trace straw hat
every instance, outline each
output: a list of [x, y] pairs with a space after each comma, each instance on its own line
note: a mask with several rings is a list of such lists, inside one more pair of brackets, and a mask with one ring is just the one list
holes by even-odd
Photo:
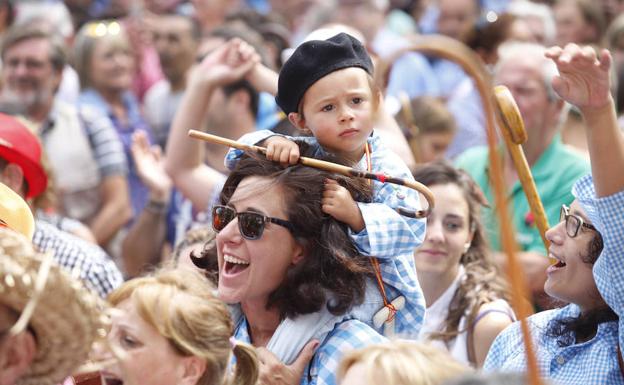
[[27, 328], [34, 332], [37, 345], [37, 353], [27, 372], [16, 384], [21, 385], [43, 385], [60, 383], [63, 378], [73, 373], [88, 357], [95, 339], [106, 336], [107, 319], [103, 316], [104, 304], [99, 298], [85, 289], [79, 281], [73, 278], [51, 261], [50, 256], [37, 253], [27, 239], [12, 230], [0, 227], [0, 303], [13, 309], [22, 315], [9, 333], [18, 333]]
[[4, 184], [0, 183], [0, 227], [7, 227], [24, 235], [30, 240], [33, 236], [34, 232], [34, 220], [32, 212], [26, 202], [16, 193]]

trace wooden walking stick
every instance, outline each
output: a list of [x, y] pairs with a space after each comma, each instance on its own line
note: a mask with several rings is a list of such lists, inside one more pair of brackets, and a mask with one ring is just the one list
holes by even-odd
[[546, 238], [545, 233], [549, 227], [548, 220], [546, 215], [527, 161], [521, 145], [527, 141], [527, 136], [522, 119], [515, 101], [508, 88], [504, 86], [496, 86], [494, 89], [495, 100], [497, 104], [497, 113], [496, 115], [502, 135], [515, 166], [523, 189], [536, 222], [536, 224], [545, 247], [548, 250], [550, 243]]
[[[418, 182], [390, 176], [385, 174], [377, 174], [352, 168], [334, 163], [306, 157], [299, 157], [299, 163], [303, 165], [347, 176], [363, 178], [379, 181], [383, 183], [389, 183], [402, 185], [415, 190], [423, 195], [429, 204], [426, 209], [413, 210], [409, 208], [400, 207], [396, 210], [402, 215], [415, 218], [424, 218], [429, 214], [434, 206], [434, 198], [432, 192], [425, 186]], [[251, 145], [247, 145], [236, 141], [195, 130], [189, 130], [188, 135], [194, 138], [246, 151], [253, 152], [265, 155], [266, 149], [262, 147]]]
[[524, 300], [527, 292], [523, 273], [517, 261], [516, 255], [517, 247], [511, 220], [507, 206], [507, 202], [502, 170], [502, 160], [500, 154], [497, 150], [497, 140], [495, 126], [494, 97], [492, 91], [492, 82], [476, 54], [463, 44], [456, 40], [440, 35], [430, 35], [426, 37], [420, 37], [407, 47], [393, 55], [389, 61], [383, 61], [378, 65], [377, 76], [378, 84], [384, 84], [391, 65], [397, 58], [410, 51], [418, 51], [437, 56], [453, 61], [460, 65], [468, 75], [472, 77], [481, 97], [486, 120], [487, 137], [489, 149], [490, 179], [494, 192], [495, 205], [501, 228], [501, 239], [502, 249], [508, 257], [508, 277], [510, 281], [512, 290], [512, 305], [520, 320], [527, 360], [528, 377], [530, 385], [543, 385], [541, 378], [526, 318], [531, 313], [531, 309]]

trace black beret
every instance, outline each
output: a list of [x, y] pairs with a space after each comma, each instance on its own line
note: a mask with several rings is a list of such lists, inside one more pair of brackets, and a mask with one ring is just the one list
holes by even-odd
[[331, 72], [350, 67], [360, 67], [372, 76], [373, 72], [373, 63], [365, 48], [359, 40], [345, 33], [341, 33], [326, 40], [313, 40], [301, 44], [284, 64], [280, 72], [278, 82], [278, 92], [275, 100], [285, 113], [296, 112], [299, 104], [306, 90], [317, 81]]

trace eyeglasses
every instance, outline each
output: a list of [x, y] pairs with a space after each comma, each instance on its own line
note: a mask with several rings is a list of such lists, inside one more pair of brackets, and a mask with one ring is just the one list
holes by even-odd
[[590, 224], [584, 222], [582, 218], [576, 215], [569, 213], [569, 209], [566, 205], [562, 205], [560, 212], [560, 217], [559, 221], [562, 222], [565, 220], [565, 226], [567, 235], [571, 238], [577, 237], [580, 227], [584, 227], [590, 230], [597, 231], [596, 227]]
[[212, 225], [215, 231], [218, 232], [225, 228], [234, 218], [238, 217], [238, 224], [239, 230], [243, 238], [250, 240], [256, 240], [261, 237], [267, 222], [275, 223], [286, 228], [292, 233], [294, 233], [294, 225], [288, 221], [276, 218], [265, 216], [259, 213], [253, 212], [236, 212], [233, 208], [220, 205], [215, 205], [212, 210]]

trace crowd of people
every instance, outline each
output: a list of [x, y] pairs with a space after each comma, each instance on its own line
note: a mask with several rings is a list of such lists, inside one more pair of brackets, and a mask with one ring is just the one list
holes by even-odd
[[[622, 316], [624, 309], [624, 151], [624, 6], [617, 1], [557, 0], [93, 0], [0, 0], [0, 385], [63, 385], [382, 384], [624, 384]], [[456, 41], [480, 62], [490, 86], [506, 86], [516, 102], [528, 139], [521, 145], [551, 228], [541, 234], [512, 157], [502, 143], [488, 146], [486, 110], [476, 82], [461, 64], [413, 47], [437, 34]], [[509, 210], [518, 266], [510, 270], [499, 211]], [[306, 165], [303, 157], [339, 164], [376, 177], [367, 179]], [[190, 128], [241, 143], [240, 149], [189, 137]], [[435, 199], [430, 204], [405, 182], [419, 181]], [[497, 202], [492, 180], [500, 178], [506, 190], [503, 202]], [[492, 157], [500, 157], [500, 175], [493, 175]], [[517, 275], [525, 278], [526, 288], [511, 287]], [[535, 313], [520, 321], [522, 303]]]

